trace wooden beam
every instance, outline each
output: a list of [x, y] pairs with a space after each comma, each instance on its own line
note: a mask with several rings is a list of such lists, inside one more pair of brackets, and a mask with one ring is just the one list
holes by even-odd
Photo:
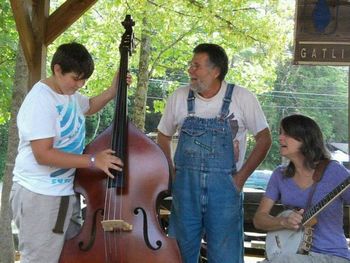
[[44, 42], [44, 38], [46, 29], [46, 24], [49, 13], [50, 0], [32, 0], [32, 20], [31, 18], [33, 31], [35, 38], [35, 46], [34, 44], [35, 51], [33, 59], [33, 67], [31, 71], [30, 69], [29, 76], [29, 89], [38, 81], [46, 77], [46, 67], [47, 51], [47, 47]]
[[53, 42], [56, 38], [78, 19], [92, 6], [98, 1], [96, 0], [68, 0], [64, 3], [50, 15], [48, 19], [45, 38], [45, 42], [46, 46]]
[[35, 49], [35, 40], [34, 33], [32, 27], [28, 6], [25, 0], [10, 0], [11, 6], [19, 35], [20, 42], [26, 59], [29, 70], [33, 69], [33, 61]]
[[348, 72], [348, 158], [349, 156], [348, 163], [348, 167], [346, 168], [350, 169], [350, 67], [349, 65]]

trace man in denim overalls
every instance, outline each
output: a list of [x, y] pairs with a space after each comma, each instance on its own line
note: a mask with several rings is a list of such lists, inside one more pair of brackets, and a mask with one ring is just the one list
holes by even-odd
[[[254, 170], [263, 160], [271, 146], [271, 135], [264, 115], [259, 104], [254, 95], [244, 88], [226, 83], [224, 79], [228, 69], [228, 58], [225, 52], [220, 46], [213, 44], [200, 44], [194, 50], [194, 55], [189, 66], [190, 85], [176, 90], [169, 99], [164, 113], [158, 127], [158, 142], [171, 162], [171, 138], [179, 129], [179, 139], [174, 159], [175, 176], [172, 192], [173, 199], [169, 230], [169, 235], [177, 238], [182, 257], [184, 263], [198, 263], [201, 240], [205, 234], [207, 242], [207, 257], [209, 263], [243, 263], [243, 198], [241, 190], [245, 181]], [[256, 141], [256, 145], [246, 162], [242, 165], [246, 146], [246, 131], [253, 132]]]

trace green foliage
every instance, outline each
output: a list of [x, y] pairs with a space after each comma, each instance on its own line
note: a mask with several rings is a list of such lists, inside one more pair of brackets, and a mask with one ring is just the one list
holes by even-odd
[[288, 66], [280, 68], [280, 78], [275, 88], [279, 95], [276, 96], [275, 103], [282, 106], [282, 117], [295, 112], [308, 115], [316, 120], [320, 125], [327, 140], [334, 140], [338, 142], [347, 142], [348, 138], [347, 114], [348, 103], [347, 99], [348, 93], [348, 70], [345, 68], [337, 67], [315, 66]]
[[166, 101], [164, 100], [156, 100], [156, 102], [155, 100], [153, 104], [154, 110], [154, 112], [158, 113], [159, 112], [163, 112], [164, 108], [166, 104]]
[[98, 113], [92, 116], [87, 117], [86, 122], [86, 143], [88, 143], [94, 139], [96, 135], [100, 134], [101, 133], [108, 127], [113, 123], [114, 109], [114, 104], [110, 103], [103, 109]]
[[294, 66], [288, 62], [278, 66], [277, 77], [273, 91], [260, 94], [259, 99], [266, 115], [270, 126], [273, 138], [273, 144], [265, 163], [270, 164], [276, 164], [280, 163], [278, 136], [279, 134], [279, 121], [284, 117], [294, 113], [298, 113], [310, 116], [318, 123], [324, 135], [325, 141], [334, 142], [348, 142], [348, 104], [347, 100], [348, 94], [348, 69], [340, 67], [318, 66]]
[[[256, 93], [265, 112], [273, 134], [273, 147], [263, 167], [271, 169], [280, 162], [278, 141], [279, 121], [284, 115], [294, 111], [305, 112], [313, 116], [315, 111], [311, 109], [307, 112], [305, 107], [311, 102], [295, 95], [300, 89], [292, 87], [304, 87], [304, 92], [322, 93], [321, 89], [315, 91], [314, 87], [320, 80], [306, 72], [303, 76], [298, 76], [301, 67], [293, 67], [287, 62], [290, 57], [289, 47], [292, 39], [294, 6], [284, 1], [213, 1], [194, 1], [162, 0], [154, 1], [136, 0], [131, 2], [118, 4], [114, 1], [100, 1], [56, 41], [49, 49], [53, 50], [61, 43], [73, 40], [84, 43], [93, 54], [96, 62], [96, 70], [83, 92], [89, 95], [97, 94], [109, 85], [114, 71], [118, 67], [119, 59], [118, 46], [123, 29], [120, 23], [126, 14], [131, 13], [136, 24], [134, 28], [136, 43], [140, 41], [141, 31], [147, 32], [151, 39], [150, 77], [148, 91], [146, 122], [146, 132], [154, 131], [164, 109], [167, 96], [180, 86], [187, 83], [187, 62], [191, 59], [194, 46], [202, 42], [212, 42], [222, 45], [229, 55], [231, 68], [228, 73], [227, 80], [246, 87]], [[87, 123], [88, 140], [98, 131], [102, 130], [111, 122], [112, 104], [101, 115], [90, 117]], [[322, 124], [326, 137], [343, 138], [347, 133], [343, 115], [337, 115], [332, 118], [343, 125], [341, 133], [333, 131], [330, 122]], [[324, 82], [328, 78], [330, 84], [342, 79], [342, 84], [336, 87], [343, 87], [347, 79], [333, 72], [324, 73], [315, 73], [324, 67], [319, 67], [313, 74], [324, 75]], [[138, 69], [139, 47], [136, 45], [136, 53], [130, 58], [130, 64], [133, 74], [137, 77]], [[130, 98], [129, 111], [133, 111], [133, 86], [129, 91]], [[282, 95], [277, 92], [293, 92], [294, 95]], [[249, 138], [249, 146], [253, 145], [253, 138]], [[143, 18], [147, 18], [147, 24], [142, 24]], [[328, 90], [329, 95], [337, 90]], [[324, 102], [318, 101], [320, 106]]]
[[12, 93], [12, 89], [14, 72], [16, 52], [17, 50], [18, 36], [16, 31], [11, 9], [9, 1], [2, 1], [0, 4], [0, 47], [1, 51], [0, 56], [0, 124], [4, 124], [8, 122], [10, 117], [10, 112]]
[[[226, 80], [245, 87], [256, 93], [266, 115], [273, 134], [273, 146], [262, 168], [271, 169], [280, 163], [278, 140], [279, 120], [284, 116], [293, 112], [301, 112], [315, 118], [322, 128], [327, 140], [346, 141], [348, 135], [347, 118], [347, 73], [344, 68], [324, 67], [292, 66], [289, 62], [291, 51], [290, 47], [293, 34], [293, 17], [294, 7], [292, 1], [256, 0], [237, 1], [231, 0], [206, 1], [202, 0], [135, 0], [131, 1], [105, 0], [99, 1], [52, 44], [48, 48], [48, 75], [51, 74], [49, 65], [53, 53], [60, 44], [73, 41], [83, 43], [93, 55], [95, 63], [95, 71], [81, 92], [89, 96], [98, 94], [111, 84], [112, 78], [119, 65], [119, 45], [124, 28], [120, 25], [126, 14], [131, 14], [136, 23], [134, 30], [136, 45], [135, 52], [129, 60], [129, 65], [134, 77], [134, 83], [129, 90], [128, 111], [133, 112], [133, 102], [138, 72], [141, 32], [147, 33], [151, 40], [151, 48], [146, 120], [145, 128], [147, 133], [155, 130], [165, 106], [167, 96], [180, 86], [188, 83], [187, 70], [187, 63], [191, 58], [193, 49], [198, 43], [211, 42], [224, 46], [230, 59], [230, 69]], [[1, 134], [5, 139], [6, 125], [9, 117], [15, 58], [18, 39], [8, 1], [3, 1], [0, 5], [0, 45], [2, 52], [0, 56], [0, 122]], [[87, 142], [91, 141], [95, 135], [101, 132], [113, 122], [114, 104], [110, 103], [100, 114], [87, 118]], [[52, 11], [65, 1], [63, 0], [50, 0]], [[253, 144], [253, 138], [249, 137], [249, 149]], [[1, 149], [8, 143], [1, 141]]]
[[0, 56], [0, 182], [2, 179], [5, 167], [5, 163], [7, 154], [8, 128], [8, 124], [10, 119], [11, 105], [13, 85], [13, 81], [15, 66], [18, 37], [15, 26], [9, 1], [0, 1], [0, 47], [1, 51]]

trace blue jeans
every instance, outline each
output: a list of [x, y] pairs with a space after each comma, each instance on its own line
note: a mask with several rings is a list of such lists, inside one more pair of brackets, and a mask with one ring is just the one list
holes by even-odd
[[207, 244], [207, 255], [209, 263], [243, 263], [243, 216], [242, 193], [236, 189], [232, 177], [235, 171], [231, 131], [228, 122], [217, 118], [209, 119], [203, 119], [196, 117], [187, 117], [182, 127], [175, 157], [176, 174], [172, 191], [173, 198], [169, 229], [169, 234], [177, 239], [184, 263], [198, 263], [201, 240], [205, 233]]

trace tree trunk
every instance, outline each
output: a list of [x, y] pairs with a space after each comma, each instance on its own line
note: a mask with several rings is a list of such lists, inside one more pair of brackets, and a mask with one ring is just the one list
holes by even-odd
[[12, 213], [9, 204], [9, 197], [12, 184], [12, 173], [17, 152], [18, 142], [18, 133], [16, 123], [16, 117], [20, 106], [27, 92], [28, 82], [28, 70], [22, 49], [19, 44], [16, 62], [15, 75], [13, 90], [11, 112], [11, 117], [8, 135], [8, 145], [6, 166], [5, 166], [3, 186], [1, 199], [0, 222], [0, 263], [14, 263], [14, 246], [12, 234], [11, 223]]
[[143, 19], [143, 27], [141, 35], [140, 55], [139, 64], [139, 71], [136, 91], [135, 94], [135, 102], [132, 120], [136, 127], [143, 131], [145, 127], [146, 105], [147, 97], [148, 86], [149, 76], [149, 71], [150, 45], [150, 37], [148, 33], [147, 17], [145, 16]]

